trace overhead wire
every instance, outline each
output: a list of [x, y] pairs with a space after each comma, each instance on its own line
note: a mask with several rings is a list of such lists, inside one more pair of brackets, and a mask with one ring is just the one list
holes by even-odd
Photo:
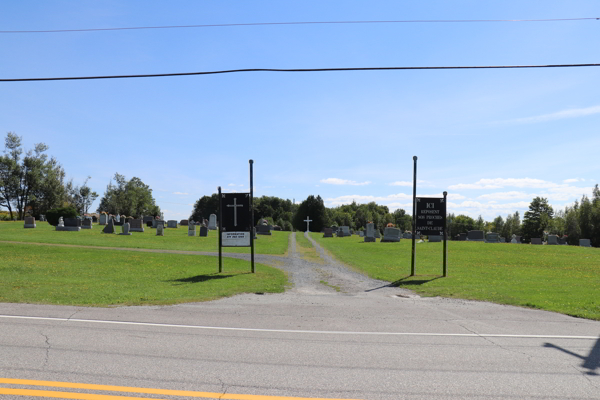
[[585, 17], [583, 18], [567, 18], [545, 19], [486, 19], [464, 20], [387, 20], [343, 21], [307, 21], [285, 22], [268, 22], [246, 23], [210, 24], [184, 25], [154, 26], [126, 27], [104, 28], [63, 29], [47, 30], [0, 30], [0, 33], [9, 34], [32, 33], [59, 33], [82, 32], [112, 31], [129, 30], [170, 29], [195, 28], [232, 27], [255, 26], [290, 25], [315, 25], [338, 24], [381, 24], [404, 23], [479, 23], [502, 22], [555, 22], [578, 21], [600, 20], [600, 17]]
[[489, 66], [451, 66], [383, 67], [353, 67], [331, 68], [282, 69], [257, 68], [209, 71], [174, 73], [150, 74], [118, 75], [92, 76], [62, 77], [30, 78], [1, 78], [0, 82], [52, 81], [81, 80], [118, 79], [164, 77], [203, 75], [235, 73], [252, 72], [330, 72], [353, 71], [378, 71], [401, 70], [456, 70], [479, 69], [517, 69], [540, 68], [561, 68], [584, 67], [599, 67], [600, 63], [588, 63], [584, 64], [560, 64], [538, 65], [511, 65]]

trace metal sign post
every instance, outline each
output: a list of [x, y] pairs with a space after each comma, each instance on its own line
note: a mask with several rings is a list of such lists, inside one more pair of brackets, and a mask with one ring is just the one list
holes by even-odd
[[413, 218], [412, 229], [412, 246], [411, 269], [411, 276], [415, 276], [415, 270], [416, 248], [416, 236], [415, 238], [416, 232], [416, 195], [417, 173], [417, 156], [413, 156], [414, 165], [413, 182], [413, 210], [412, 214]]
[[[447, 227], [446, 222], [447, 216], [446, 211], [447, 211], [445, 206], [444, 213], [444, 227], [443, 248], [443, 276], [446, 277], [447, 275]], [[444, 203], [448, 204], [447, 203], [447, 191], [443, 191], [444, 199]]]
[[444, 192], [444, 198], [416, 198], [416, 216], [417, 220], [416, 229], [416, 233], [420, 235], [436, 235], [443, 236], [444, 240], [443, 249], [443, 273], [446, 277], [446, 261], [447, 241], [446, 218], [446, 204], [447, 192]]
[[222, 272], [222, 247], [251, 247], [251, 273], [255, 272], [254, 254], [253, 209], [253, 160], [250, 160], [250, 193], [222, 193], [221, 187], [218, 188], [219, 206], [219, 272]]

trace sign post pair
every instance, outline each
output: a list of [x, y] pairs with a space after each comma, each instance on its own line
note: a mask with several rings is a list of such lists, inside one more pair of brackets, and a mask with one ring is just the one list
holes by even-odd
[[253, 160], [249, 160], [250, 168], [250, 193], [221, 193], [221, 187], [218, 187], [219, 207], [219, 272], [222, 272], [222, 247], [251, 247], [251, 273], [255, 272], [254, 258], [253, 205]]
[[447, 277], [447, 239], [446, 216], [447, 192], [443, 191], [443, 198], [421, 197], [416, 197], [416, 176], [417, 158], [415, 155], [414, 158], [413, 207], [413, 221], [412, 244], [411, 277], [415, 275], [415, 269], [416, 249], [415, 245], [416, 235], [436, 235], [443, 236], [443, 276]]

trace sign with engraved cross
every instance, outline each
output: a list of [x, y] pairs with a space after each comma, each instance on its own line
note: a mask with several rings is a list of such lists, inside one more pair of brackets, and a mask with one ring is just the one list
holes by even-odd
[[221, 193], [222, 226], [222, 246], [227, 247], [243, 247], [250, 246], [250, 236], [252, 229], [250, 203], [250, 193]]
[[416, 226], [415, 233], [422, 235], [443, 235], [446, 224], [446, 203], [444, 198], [432, 198], [416, 197]]

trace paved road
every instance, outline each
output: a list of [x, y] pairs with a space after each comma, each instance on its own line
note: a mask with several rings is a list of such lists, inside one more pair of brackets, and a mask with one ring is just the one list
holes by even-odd
[[[322, 262], [306, 262], [295, 249], [295, 238], [291, 235], [289, 257], [257, 256], [257, 261], [278, 266], [288, 272], [294, 285], [286, 294], [244, 295], [212, 302], [163, 307], [84, 308], [0, 303], [0, 399], [32, 399], [58, 392], [77, 392], [82, 399], [112, 399], [116, 396], [169, 399], [220, 398], [261, 400], [267, 396], [350, 399], [600, 399], [600, 323], [542, 311], [477, 302], [421, 297], [352, 272], [322, 252]], [[89, 397], [91, 393], [109, 397]], [[241, 259], [248, 255], [230, 254]]]

